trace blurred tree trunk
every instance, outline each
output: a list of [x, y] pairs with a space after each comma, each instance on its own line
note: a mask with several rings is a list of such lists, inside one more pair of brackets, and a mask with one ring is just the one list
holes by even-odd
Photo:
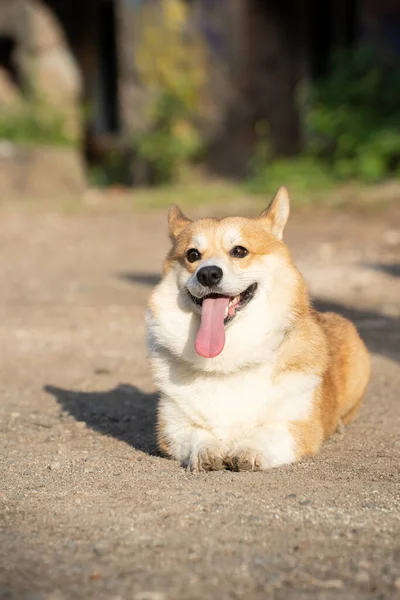
[[[255, 150], [260, 130], [267, 131], [266, 136], [274, 156], [286, 156], [296, 154], [302, 147], [302, 116], [297, 100], [298, 84], [307, 78], [308, 26], [310, 14], [309, 0], [236, 0], [236, 21], [239, 31], [234, 46], [236, 50], [235, 68], [231, 70], [231, 88], [228, 102], [221, 104], [224, 117], [216, 131], [209, 148], [208, 163], [211, 170], [224, 175], [242, 177], [248, 170], [249, 162]], [[224, 2], [219, 4], [211, 3], [213, 10], [224, 14]], [[218, 62], [213, 68], [218, 73]], [[229, 24], [230, 33], [233, 27]]]
[[267, 122], [268, 136], [273, 154], [279, 156], [295, 154], [302, 147], [300, 114], [296, 96], [298, 84], [305, 76], [307, 43], [308, 0], [247, 0], [247, 19], [249, 47], [249, 76], [247, 96], [251, 111], [251, 123], [255, 142], [257, 122]]

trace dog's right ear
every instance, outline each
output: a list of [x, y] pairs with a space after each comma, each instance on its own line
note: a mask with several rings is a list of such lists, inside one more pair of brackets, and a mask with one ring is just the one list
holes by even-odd
[[168, 211], [168, 216], [169, 234], [171, 241], [175, 241], [176, 239], [186, 226], [192, 222], [192, 221], [185, 216], [182, 212], [177, 205], [171, 205]]

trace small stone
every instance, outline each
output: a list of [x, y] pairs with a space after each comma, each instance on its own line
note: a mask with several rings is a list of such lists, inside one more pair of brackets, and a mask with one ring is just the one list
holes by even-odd
[[312, 500], [308, 499], [303, 499], [305, 500], [300, 500], [299, 503], [300, 505], [305, 506], [310, 505], [312, 504]]
[[139, 592], [135, 594], [134, 593], [133, 600], [165, 600], [166, 597], [164, 593], [160, 592], [142, 591], [144, 592]]
[[16, 419], [20, 417], [20, 413], [18, 412], [12, 412], [10, 415], [11, 419]]
[[343, 581], [339, 579], [323, 580], [313, 578], [312, 577], [311, 582], [314, 586], [327, 589], [340, 589], [344, 587]]
[[95, 369], [94, 370], [94, 374], [99, 375], [103, 375], [110, 374], [111, 371], [109, 369], [105, 368], [97, 368]]
[[98, 572], [93, 572], [90, 576], [90, 580], [97, 580], [101, 579], [101, 574]]
[[395, 589], [400, 590], [400, 577], [395, 579], [394, 584]]
[[47, 596], [46, 595], [46, 600], [64, 600], [65, 597], [57, 590], [52, 592]]
[[331, 579], [333, 580], [328, 580], [324, 582], [326, 584], [323, 586], [329, 589], [339, 589], [343, 588], [344, 585], [342, 580], [338, 579]]
[[102, 543], [98, 543], [94, 545], [93, 546], [93, 553], [97, 556], [103, 556], [106, 552], [106, 546]]
[[84, 421], [77, 421], [76, 423], [76, 427], [80, 429], [83, 429], [87, 427], [87, 423]]
[[51, 470], [57, 470], [59, 469], [61, 465], [60, 462], [56, 461], [52, 461], [48, 466], [48, 469]]
[[355, 580], [356, 582], [362, 584], [369, 583], [370, 579], [370, 576], [368, 572], [364, 570], [358, 572], [355, 578]]
[[290, 493], [292, 494], [288, 494], [285, 498], [286, 499], [294, 499], [298, 496], [294, 493]]

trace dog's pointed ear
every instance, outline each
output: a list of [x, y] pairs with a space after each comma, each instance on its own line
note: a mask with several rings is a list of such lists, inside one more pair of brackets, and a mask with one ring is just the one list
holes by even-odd
[[168, 214], [168, 218], [169, 234], [171, 240], [174, 241], [188, 224], [190, 224], [192, 221], [185, 216], [176, 204], [169, 206]]
[[273, 235], [279, 239], [282, 239], [284, 230], [290, 213], [290, 204], [288, 192], [285, 187], [280, 187], [279, 189], [267, 208], [263, 211], [259, 217], [259, 219], [264, 219], [268, 220]]

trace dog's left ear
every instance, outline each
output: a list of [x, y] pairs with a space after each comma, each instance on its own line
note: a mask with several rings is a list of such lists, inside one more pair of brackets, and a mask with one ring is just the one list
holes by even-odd
[[185, 216], [176, 204], [171, 205], [168, 211], [168, 216], [169, 234], [171, 241], [175, 241], [176, 239], [186, 226], [192, 222], [192, 221]]
[[288, 192], [285, 187], [280, 187], [273, 199], [267, 208], [263, 211], [259, 217], [259, 219], [264, 219], [268, 220], [273, 235], [279, 239], [282, 239], [284, 230], [290, 213], [290, 204]]

